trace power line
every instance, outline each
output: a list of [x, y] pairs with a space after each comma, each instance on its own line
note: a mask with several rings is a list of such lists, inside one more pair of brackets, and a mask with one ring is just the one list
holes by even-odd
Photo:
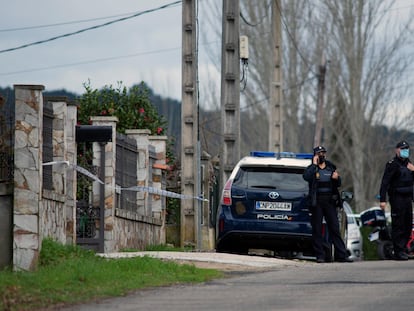
[[[157, 50], [147, 51], [130, 54], [101, 58], [69, 63], [65, 64], [60, 64], [51, 66], [34, 68], [29, 69], [19, 70], [8, 72], [0, 72], [0, 76], [4, 76], [18, 74], [55, 69], [60, 68], [97, 63], [116, 60], [127, 58], [131, 58], [139, 56], [157, 54], [166, 53], [174, 51], [179, 51], [183, 47], [174, 47]], [[220, 41], [211, 41], [209, 42], [201, 43], [202, 46], [207, 45], [214, 44]]]
[[4, 53], [13, 51], [29, 47], [35, 45], [46, 43], [52, 41], [62, 38], [71, 36], [82, 33], [87, 31], [96, 29], [104, 27], [113, 24], [130, 19], [146, 14], [154, 12], [163, 9], [176, 5], [183, 1], [176, 1], [153, 9], [150, 9], [133, 14], [133, 15], [121, 18], [101, 24], [86, 28], [73, 32], [57, 36], [51, 38], [30, 43], [26, 44], [16, 47], [3, 50], [0, 50], [0, 53]]
[[[259, 25], [264, 22], [265, 18], [269, 15], [267, 14], [261, 17], [259, 22], [255, 23], [252, 23], [248, 21], [247, 20], [242, 13], [240, 9], [240, 16], [244, 23], [252, 27], [255, 27]], [[269, 12], [269, 7], [271, 6], [271, 2], [268, 3], [266, 11]]]
[[0, 76], [5, 76], [9, 75], [26, 73], [53, 69], [81, 65], [96, 63], [116, 60], [120, 59], [129, 58], [145, 55], [152, 54], [156, 54], [174, 51], [177, 51], [181, 49], [181, 47], [174, 48], [170, 48], [159, 50], [150, 51], [131, 54], [120, 56], [109, 57], [77, 62], [65, 64], [43, 67], [21, 70], [9, 72], [0, 72]]
[[134, 13], [129, 12], [131, 13], [127, 13], [109, 16], [89, 19], [71, 21], [58, 23], [29, 26], [22, 27], [10, 28], [0, 29], [0, 32], [11, 32], [18, 31], [31, 30], [43, 28], [47, 28], [59, 26], [63, 26], [68, 25], [77, 24], [95, 21], [124, 16], [128, 16]]

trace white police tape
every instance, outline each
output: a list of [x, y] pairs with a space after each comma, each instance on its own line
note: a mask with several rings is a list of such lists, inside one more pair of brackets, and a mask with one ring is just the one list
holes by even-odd
[[[146, 192], [153, 194], [157, 194], [163, 196], [181, 199], [194, 199], [206, 202], [209, 201], [201, 196], [197, 197], [194, 196], [184, 195], [177, 193], [160, 189], [154, 187], [136, 186], [124, 188], [117, 186], [116, 185], [116, 189], [123, 191], [127, 191]], [[64, 164], [71, 168], [101, 184], [105, 184], [98, 177], [86, 169], [82, 167], [72, 164], [68, 161], [53, 161], [51, 162], [46, 162], [41, 165], [45, 166], [54, 165], [59, 165]]]
[[100, 180], [97, 176], [93, 174], [84, 168], [76, 165], [71, 165], [69, 166], [75, 169], [75, 170], [84, 175], [89, 177], [95, 181], [96, 181], [101, 184], [104, 184], [104, 182]]
[[163, 190], [158, 188], [141, 186], [132, 186], [134, 187], [122, 188], [121, 187], [121, 191], [128, 191], [147, 192], [153, 194], [157, 194], [163, 196], [182, 199], [195, 199], [207, 202], [209, 201], [200, 196], [201, 197], [195, 197], [187, 195], [184, 195], [169, 191]]
[[69, 161], [54, 161], [50, 162], [46, 162], [42, 164], [43, 166], [56, 165], [64, 164], [68, 166], [68, 168], [72, 168], [84, 175], [87, 176], [95, 181], [99, 182], [100, 184], [104, 184], [104, 182], [100, 180], [97, 176], [93, 174], [89, 171], [82, 167], [72, 164], [71, 165]]

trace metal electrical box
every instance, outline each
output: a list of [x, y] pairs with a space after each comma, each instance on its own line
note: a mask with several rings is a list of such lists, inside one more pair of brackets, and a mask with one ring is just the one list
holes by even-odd
[[244, 35], [242, 36], [240, 36], [240, 58], [244, 60], [247, 60], [249, 56], [248, 49], [248, 37]]

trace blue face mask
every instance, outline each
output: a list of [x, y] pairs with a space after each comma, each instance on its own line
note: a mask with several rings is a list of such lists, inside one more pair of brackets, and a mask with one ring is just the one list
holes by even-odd
[[409, 149], [401, 149], [400, 152], [400, 157], [403, 158], [409, 158]]

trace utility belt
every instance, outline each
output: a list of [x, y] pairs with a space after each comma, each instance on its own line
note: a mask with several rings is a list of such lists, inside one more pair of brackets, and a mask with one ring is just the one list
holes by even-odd
[[413, 196], [413, 192], [412, 191], [410, 192], [400, 192], [396, 191], [392, 194], [395, 196], [406, 197], [411, 197]]
[[413, 186], [411, 185], [409, 186], [401, 187], [397, 187], [393, 189], [392, 189], [391, 193], [395, 195], [400, 195], [404, 196], [413, 195]]
[[336, 206], [342, 208], [342, 202], [339, 197], [339, 195], [331, 192], [318, 192], [316, 196], [316, 201], [330, 203], [334, 206]]

